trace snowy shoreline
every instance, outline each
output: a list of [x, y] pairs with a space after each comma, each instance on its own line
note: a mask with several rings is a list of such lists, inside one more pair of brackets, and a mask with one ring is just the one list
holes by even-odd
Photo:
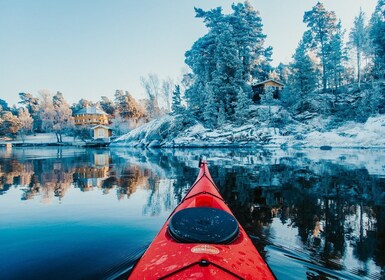
[[[214, 130], [205, 128], [202, 124], [198, 122], [187, 129], [181, 131], [175, 130], [174, 124], [175, 120], [175, 116], [169, 116], [153, 121], [135, 129], [111, 143], [112, 147], [121, 146], [119, 147], [158, 148], [284, 148], [296, 148], [300, 149], [304, 148], [339, 149], [385, 149], [385, 115], [380, 115], [370, 118], [364, 123], [348, 122], [337, 128], [322, 132], [308, 124], [291, 125], [288, 135], [276, 128], [269, 127], [263, 124], [253, 125], [249, 123], [244, 125], [238, 126], [231, 124], [226, 125], [221, 129]], [[167, 130], [166, 136], [162, 138], [162, 131]], [[169, 135], [176, 135], [170, 138]]]

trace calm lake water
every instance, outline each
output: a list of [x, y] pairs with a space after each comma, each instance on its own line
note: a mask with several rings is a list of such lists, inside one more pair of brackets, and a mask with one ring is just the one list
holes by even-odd
[[23, 149], [16, 148], [11, 150], [0, 149], [0, 279], [116, 279], [127, 273], [149, 244], [197, 176], [199, 156], [203, 155], [207, 158], [212, 176], [236, 216], [248, 233], [278, 279], [385, 279], [385, 150], [379, 150], [250, 150], [130, 150], [118, 148], [95, 150], [68, 148], [59, 149], [55, 148]]

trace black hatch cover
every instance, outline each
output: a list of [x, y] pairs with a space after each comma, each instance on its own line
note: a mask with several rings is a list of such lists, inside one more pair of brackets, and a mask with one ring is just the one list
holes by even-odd
[[168, 231], [175, 241], [186, 243], [198, 243], [221, 244], [227, 244], [233, 241], [239, 235], [239, 228], [238, 223], [234, 217], [225, 211], [215, 208], [200, 207], [196, 208], [188, 208], [181, 210], [174, 214], [170, 220]]

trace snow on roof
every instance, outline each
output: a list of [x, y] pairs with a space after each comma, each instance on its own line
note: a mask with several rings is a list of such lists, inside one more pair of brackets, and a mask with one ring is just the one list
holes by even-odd
[[253, 82], [252, 85], [253, 86], [261, 85], [266, 83], [269, 82], [273, 82], [278, 84], [282, 86], [284, 86], [284, 84], [276, 80], [272, 79], [270, 79], [260, 82], [256, 83], [258, 82]]
[[81, 109], [74, 114], [75, 115], [87, 114], [94, 115], [108, 115], [104, 111], [96, 107], [86, 107], [82, 109]]
[[112, 130], [112, 128], [104, 125], [97, 125], [93, 127], [90, 129], [95, 129], [101, 127], [107, 129]]

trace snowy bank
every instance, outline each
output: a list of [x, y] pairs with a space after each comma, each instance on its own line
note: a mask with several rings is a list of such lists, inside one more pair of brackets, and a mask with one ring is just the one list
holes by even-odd
[[[266, 108], [255, 106], [254, 110], [249, 114], [260, 116], [257, 118], [251, 118], [247, 123], [240, 125], [227, 123], [219, 129], [209, 129], [204, 127], [200, 122], [196, 121], [188, 127], [181, 128], [176, 123], [176, 117], [169, 115], [159, 119], [155, 120], [135, 129], [114, 141], [110, 146], [145, 147], [176, 147], [187, 148], [210, 147], [253, 147], [257, 146], [270, 147], [320, 147], [324, 146], [341, 147], [370, 148], [370, 147], [385, 148], [385, 115], [381, 115], [369, 118], [365, 123], [347, 122], [337, 128], [332, 129], [328, 131], [322, 127], [309, 123], [306, 124], [297, 122], [293, 120], [285, 120], [288, 122], [279, 128], [272, 126], [272, 119], [282, 118], [283, 112], [278, 108]], [[266, 110], [269, 110], [270, 117], [262, 118], [260, 117], [266, 115]]]
[[[23, 145], [21, 144], [28, 145], [59, 145], [55, 133], [38, 133], [34, 134], [25, 136], [24, 143], [18, 136], [18, 138], [14, 140], [0, 141], [0, 144], [10, 143], [14, 145]], [[63, 139], [62, 145], [70, 145], [83, 146], [84, 142], [71, 136], [65, 136], [63, 135], [62, 141]]]

